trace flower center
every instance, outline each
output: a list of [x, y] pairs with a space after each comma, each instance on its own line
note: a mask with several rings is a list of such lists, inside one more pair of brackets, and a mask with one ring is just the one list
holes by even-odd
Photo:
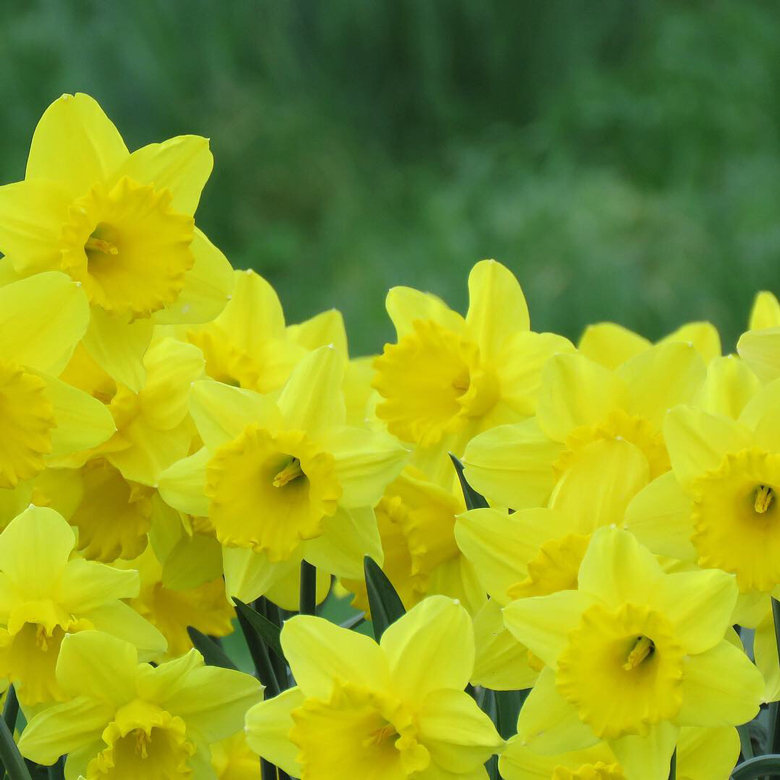
[[324, 520], [335, 513], [341, 492], [332, 455], [322, 451], [301, 431], [273, 433], [252, 424], [234, 440], [218, 448], [207, 467], [206, 494], [211, 500], [210, 517], [219, 540], [227, 546], [246, 547], [265, 553], [272, 562], [287, 560], [302, 540], [315, 538], [322, 534]]
[[692, 517], [694, 532], [691, 539], [699, 554], [699, 565], [706, 568], [719, 568], [735, 574], [740, 590], [744, 593], [754, 591], [771, 592], [780, 582], [780, 526], [774, 485], [780, 485], [780, 456], [757, 448], [753, 448], [726, 455], [721, 466], [704, 474], [692, 484], [694, 507]]
[[642, 664], [647, 658], [651, 656], [655, 649], [655, 645], [653, 641], [645, 636], [640, 636], [629, 653], [622, 668], [627, 671], [632, 671]]
[[45, 381], [14, 364], [0, 362], [0, 428], [2, 432], [0, 439], [0, 488], [13, 488], [22, 480], [30, 479], [45, 469], [45, 455], [51, 452], [51, 431], [56, 425], [52, 404], [47, 397]]
[[171, 209], [172, 196], [167, 189], [157, 190], [148, 185], [140, 185], [125, 177], [109, 190], [98, 184], [90, 192], [74, 201], [69, 210], [69, 222], [63, 227], [61, 265], [63, 270], [82, 284], [91, 303], [116, 316], [143, 318], [175, 302], [184, 284], [185, 273], [193, 266], [194, 260], [190, 248], [194, 233], [194, 219]]

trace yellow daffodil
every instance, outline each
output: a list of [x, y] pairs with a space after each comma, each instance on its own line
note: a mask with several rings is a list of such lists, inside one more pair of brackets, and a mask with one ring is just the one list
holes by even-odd
[[392, 288], [388, 294], [386, 304], [397, 333], [397, 343], [386, 345], [383, 354], [373, 362], [376, 372], [373, 385], [383, 399], [376, 411], [391, 432], [401, 440], [426, 447], [437, 444], [446, 435], [449, 449], [459, 453], [463, 443], [480, 430], [506, 423], [517, 422], [534, 414], [542, 366], [550, 355], [574, 350], [569, 341], [557, 335], [531, 333], [527, 304], [518, 282], [508, 269], [493, 260], [485, 260], [474, 266], [469, 277], [470, 306], [465, 318], [450, 309], [436, 296], [405, 287]]
[[261, 780], [260, 763], [257, 756], [248, 745], [244, 731], [215, 744], [211, 745], [212, 761], [217, 780]]
[[519, 424], [494, 428], [479, 435], [469, 443], [464, 456], [467, 480], [474, 488], [498, 504], [516, 509], [545, 505], [561, 475], [591, 446], [603, 440], [623, 440], [635, 447], [645, 458], [652, 477], [669, 471], [669, 460], [661, 429], [664, 416], [671, 406], [691, 401], [700, 391], [706, 375], [704, 361], [694, 348], [684, 343], [670, 342], [655, 346], [631, 358], [612, 371], [579, 354], [562, 354], [550, 359], [543, 370], [537, 416]]
[[[504, 780], [667, 780], [667, 774], [659, 774], [655, 778], [643, 771], [630, 775], [626, 774], [614, 754], [604, 742], [584, 750], [555, 755], [541, 755], [530, 750], [523, 745], [525, 721], [521, 713], [518, 725], [519, 733], [510, 739], [500, 758], [500, 771]], [[728, 777], [740, 754], [740, 741], [735, 728], [686, 728], [680, 729], [677, 747], [676, 779], [681, 780], [711, 780]]]
[[654, 557], [631, 534], [613, 527], [596, 530], [578, 572], [578, 589], [516, 600], [503, 609], [508, 628], [546, 664], [522, 711], [525, 745], [536, 752], [550, 755], [585, 749], [603, 740], [613, 752], [628, 777], [659, 778], [668, 776], [670, 760], [682, 726], [717, 728], [738, 725], [756, 716], [764, 689], [762, 677], [741, 649], [724, 638], [729, 630], [738, 591], [734, 577], [718, 570], [665, 574]]
[[208, 517], [225, 549], [225, 571], [229, 592], [245, 599], [256, 598], [298, 566], [303, 557], [324, 570], [346, 577], [361, 577], [364, 554], [381, 561], [381, 546], [373, 510], [384, 489], [402, 469], [407, 451], [387, 435], [346, 426], [342, 384], [345, 364], [335, 350], [326, 347], [307, 354], [296, 367], [277, 399], [212, 381], [195, 382], [191, 395], [191, 413], [206, 447], [172, 467], [160, 477], [160, 492], [167, 503], [185, 513]]
[[57, 667], [57, 682], [71, 699], [45, 710], [30, 721], [18, 743], [22, 754], [41, 764], [52, 765], [60, 755], [68, 754], [65, 772], [68, 777], [83, 775], [89, 780], [104, 778], [143, 778], [147, 780], [208, 780], [214, 777], [208, 744], [228, 737], [240, 730], [246, 710], [262, 698], [262, 687], [253, 677], [233, 670], [204, 666], [202, 656], [194, 649], [181, 658], [155, 667], [139, 662], [135, 648], [128, 643], [96, 631], [87, 631], [64, 639]]
[[[465, 510], [461, 489], [457, 486], [457, 495], [427, 479], [423, 472], [408, 466], [397, 479], [389, 485], [375, 510], [384, 554], [383, 568], [401, 597], [405, 607], [409, 609], [428, 595], [440, 594], [456, 598], [472, 613], [477, 611], [486, 599], [473, 566], [462, 554], [455, 541], [455, 517]], [[344, 584], [356, 594], [354, 606], [359, 609], [368, 609], [365, 582], [345, 579]]]
[[477, 653], [473, 683], [499, 690], [523, 689], [533, 685], [543, 664], [505, 628], [500, 609], [512, 601], [576, 588], [579, 569], [593, 532], [601, 526], [622, 525], [629, 502], [648, 483], [649, 471], [646, 459], [638, 449], [625, 440], [605, 439], [591, 445], [567, 470], [556, 486], [548, 508], [523, 509], [513, 513], [491, 508], [472, 510], [458, 517], [454, 532], [458, 545], [473, 566], [491, 599], [475, 617], [475, 633]]
[[56, 270], [65, 272], [81, 285], [81, 293], [89, 302], [91, 315], [82, 342], [97, 363], [115, 379], [137, 393], [144, 381], [143, 359], [154, 325], [211, 321], [226, 304], [233, 278], [228, 261], [195, 226], [193, 215], [214, 162], [206, 139], [195, 136], [180, 136], [130, 153], [114, 125], [90, 96], [79, 94], [62, 96], [45, 111], [34, 133], [24, 180], [0, 188], [0, 249], [20, 277]]
[[62, 517], [51, 509], [32, 507], [12, 521], [0, 536], [0, 677], [8, 679], [17, 685], [20, 701], [30, 705], [64, 699], [68, 694], [55, 677], [55, 668], [64, 636], [89, 629], [98, 629], [132, 641], [147, 659], [156, 657], [166, 649], [165, 639], [158, 631], [119, 599], [136, 597], [140, 589], [138, 572], [122, 571], [97, 563], [70, 557], [75, 545], [74, 531]]
[[251, 709], [247, 715], [248, 743], [255, 751], [291, 775], [312, 780], [373, 777], [377, 780], [441, 780], [481, 780], [486, 776], [483, 763], [503, 745], [492, 723], [464, 690], [472, 671], [474, 651], [470, 619], [464, 609], [451, 599], [435, 595], [423, 601], [385, 631], [379, 645], [367, 637], [335, 626], [320, 618], [300, 616], [287, 621], [282, 632], [282, 645], [298, 686]]
[[63, 274], [51, 272], [0, 287], [0, 430], [0, 493], [13, 491], [17, 494], [5, 496], [2, 500], [9, 510], [20, 509], [29, 502], [32, 491], [31, 480], [59, 459], [84, 448], [97, 446], [111, 437], [115, 428], [110, 416], [99, 402], [55, 377], [64, 368], [87, 325], [88, 309], [76, 285]]

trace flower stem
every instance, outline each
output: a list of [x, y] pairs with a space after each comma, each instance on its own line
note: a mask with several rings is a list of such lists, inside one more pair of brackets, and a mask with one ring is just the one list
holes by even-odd
[[316, 611], [316, 567], [304, 560], [301, 563], [300, 588], [300, 614], [305, 615], [314, 615]]
[[[780, 702], [775, 702], [773, 706], [773, 712], [770, 747], [770, 753], [775, 754], [780, 753]], [[780, 601], [772, 597], [771, 601], [774, 623], [776, 646], [780, 658]]]

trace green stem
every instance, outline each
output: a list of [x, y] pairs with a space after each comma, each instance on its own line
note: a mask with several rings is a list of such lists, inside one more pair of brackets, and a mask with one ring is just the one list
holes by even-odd
[[316, 568], [311, 564], [304, 560], [301, 562], [300, 586], [300, 614], [305, 615], [315, 615], [316, 611]]
[[737, 727], [741, 746], [742, 753], [744, 760], [748, 760], [754, 757], [754, 753], [751, 736], [750, 738], [749, 724], [744, 724]]
[[13, 736], [4, 718], [0, 720], [0, 761], [3, 765], [10, 780], [32, 780], [31, 776], [19, 751], [14, 741]]
[[48, 776], [50, 780], [64, 780], [64, 759], [60, 758], [57, 762], [48, 768]]
[[19, 710], [19, 704], [17, 695], [14, 687], [10, 686], [7, 692], [3, 712], [3, 719], [11, 732], [12, 734], [15, 728]]
[[280, 694], [280, 687], [270, 660], [267, 648], [251, 625], [239, 609], [235, 611], [243, 633], [258, 676], [265, 689], [265, 698], [272, 698]]
[[[770, 746], [770, 753], [775, 754], [780, 753], [780, 702], [775, 702], [773, 709], [774, 710]], [[774, 624], [776, 644], [778, 651], [780, 657], [780, 601], [774, 598], [771, 599]]]
[[677, 753], [676, 747], [672, 755], [670, 765], [669, 780], [676, 780], [677, 772]]
[[262, 780], [276, 780], [277, 776], [277, 772], [276, 767], [266, 760], [261, 758], [261, 774]]
[[[274, 625], [281, 628], [282, 623], [279, 608], [265, 597], [261, 597], [256, 602], [256, 609], [263, 615]], [[274, 652], [269, 652], [269, 656], [281, 692], [289, 687], [286, 663]]]

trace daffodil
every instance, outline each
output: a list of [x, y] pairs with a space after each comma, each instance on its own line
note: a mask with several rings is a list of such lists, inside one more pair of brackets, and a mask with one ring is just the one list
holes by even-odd
[[716, 569], [665, 574], [656, 559], [630, 534], [614, 527], [596, 530], [579, 568], [577, 589], [516, 600], [503, 609], [508, 628], [546, 665], [522, 709], [524, 744], [537, 753], [552, 755], [591, 747], [605, 741], [628, 777], [666, 778], [681, 726], [718, 728], [742, 724], [757, 715], [764, 688], [760, 674], [740, 648], [726, 638], [738, 592], [734, 577]]
[[9, 520], [8, 511], [19, 510], [29, 503], [33, 487], [31, 480], [59, 459], [84, 448], [97, 446], [111, 437], [115, 429], [111, 416], [99, 402], [55, 377], [62, 371], [87, 326], [88, 309], [77, 286], [63, 274], [51, 272], [0, 287], [0, 429], [0, 493], [5, 494], [2, 498], [4, 521]]
[[[458, 485], [456, 494], [428, 479], [423, 472], [408, 466], [399, 477], [389, 485], [375, 510], [384, 554], [383, 568], [401, 597], [406, 608], [410, 609], [427, 595], [440, 594], [458, 599], [471, 612], [476, 612], [486, 600], [473, 565], [464, 557], [455, 540], [455, 517], [465, 510], [461, 489]], [[344, 584], [356, 594], [354, 606], [359, 609], [368, 609], [365, 582], [345, 579]]]
[[556, 486], [548, 508], [522, 509], [512, 513], [496, 508], [475, 509], [460, 515], [455, 525], [455, 538], [464, 555], [472, 564], [491, 599], [474, 618], [477, 655], [472, 683], [498, 690], [524, 689], [533, 685], [543, 664], [505, 628], [501, 609], [515, 600], [576, 589], [579, 569], [594, 530], [604, 526], [622, 525], [629, 502], [649, 483], [648, 461], [637, 448], [625, 440], [605, 439], [591, 445], [566, 471]]
[[138, 572], [121, 571], [102, 564], [70, 557], [75, 545], [74, 531], [60, 515], [48, 508], [31, 507], [12, 521], [0, 536], [0, 677], [8, 679], [16, 685], [22, 703], [29, 705], [66, 699], [68, 693], [54, 674], [63, 640], [67, 635], [90, 629], [98, 629], [132, 641], [147, 659], [159, 656], [166, 648], [165, 639], [158, 631], [120, 600], [137, 596], [139, 589]]
[[767, 382], [780, 378], [780, 304], [775, 296], [769, 292], [761, 292], [756, 297], [750, 318], [749, 330], [740, 337], [738, 344], [738, 352], [763, 382]]
[[464, 609], [451, 599], [437, 595], [424, 600], [386, 630], [379, 644], [363, 635], [339, 628], [320, 618], [297, 616], [286, 622], [281, 635], [282, 645], [298, 686], [249, 710], [246, 722], [248, 742], [255, 751], [291, 775], [309, 780], [334, 780], [345, 777], [384, 780], [439, 780], [446, 777], [461, 780], [482, 780], [487, 777], [483, 764], [503, 743], [490, 720], [464, 690], [472, 671], [474, 651], [470, 619]]
[[[641, 771], [632, 775], [626, 773], [609, 747], [603, 742], [587, 749], [555, 755], [543, 755], [533, 752], [523, 744], [525, 721], [521, 713], [518, 725], [519, 733], [510, 739], [499, 760], [500, 771], [504, 780], [667, 780], [667, 774], [659, 774], [654, 778]], [[680, 729], [677, 747], [676, 779], [681, 780], [711, 780], [728, 777], [737, 762], [740, 752], [740, 741], [735, 728], [703, 728], [687, 727]]]
[[116, 128], [91, 96], [65, 94], [46, 109], [33, 136], [24, 180], [0, 188], [0, 250], [20, 278], [53, 270], [65, 272], [82, 287], [80, 292], [89, 303], [90, 317], [82, 342], [95, 361], [115, 379], [137, 393], [144, 381], [143, 359], [154, 325], [203, 322], [213, 319], [226, 304], [232, 283], [232, 271], [226, 259], [195, 226], [193, 215], [214, 162], [206, 139], [195, 136], [181, 136], [129, 152]]
[[541, 370], [548, 357], [559, 352], [573, 351], [572, 345], [565, 338], [552, 334], [538, 334], [531, 331], [526, 301], [517, 280], [507, 268], [491, 259], [475, 264], [469, 277], [469, 308], [465, 319], [435, 296], [404, 287], [392, 288], [388, 294], [386, 304], [397, 333], [397, 343], [386, 345], [383, 354], [374, 361], [375, 373], [373, 385], [383, 399], [375, 411], [390, 432], [403, 441], [425, 447], [436, 445], [445, 437], [448, 449], [460, 453], [463, 443], [479, 431], [501, 424], [520, 421], [534, 415]]
[[245, 599], [256, 598], [298, 566], [303, 558], [328, 572], [347, 577], [361, 577], [363, 556], [367, 554], [380, 561], [382, 552], [373, 509], [387, 484], [403, 469], [406, 449], [386, 435], [345, 425], [345, 409], [342, 389], [344, 362], [334, 349], [324, 347], [309, 353], [298, 364], [277, 398], [211, 381], [196, 382], [191, 393], [191, 413], [205, 446], [198, 452], [171, 467], [160, 478], [160, 493], [168, 504], [188, 514], [208, 517], [225, 549], [225, 571], [229, 593]]
[[40, 764], [51, 765], [62, 755], [68, 754], [65, 771], [66, 777], [82, 775], [88, 780], [104, 778], [143, 778], [147, 780], [211, 780], [214, 776], [208, 744], [229, 737], [240, 729], [247, 709], [262, 699], [262, 687], [253, 677], [233, 670], [204, 666], [202, 656], [194, 649], [182, 658], [155, 666], [139, 662], [134, 646], [97, 631], [86, 631], [64, 639], [57, 667], [57, 682], [71, 699], [42, 711], [29, 722], [18, 744], [22, 754]]
[[652, 477], [669, 471], [669, 458], [662, 433], [663, 418], [671, 406], [692, 401], [700, 392], [706, 376], [706, 368], [702, 357], [692, 346], [674, 341], [654, 346], [627, 360], [614, 370], [610, 370], [580, 354], [563, 354], [552, 357], [544, 366], [536, 416], [516, 425], [496, 427], [477, 436], [467, 446], [464, 457], [467, 479], [474, 488], [498, 504], [515, 509], [545, 505], [561, 475], [592, 446], [600, 441], [617, 439], [628, 442], [644, 456]]
[[217, 780], [261, 780], [260, 763], [256, 755], [248, 745], [245, 733], [242, 731], [211, 746], [212, 762], [216, 775]]

